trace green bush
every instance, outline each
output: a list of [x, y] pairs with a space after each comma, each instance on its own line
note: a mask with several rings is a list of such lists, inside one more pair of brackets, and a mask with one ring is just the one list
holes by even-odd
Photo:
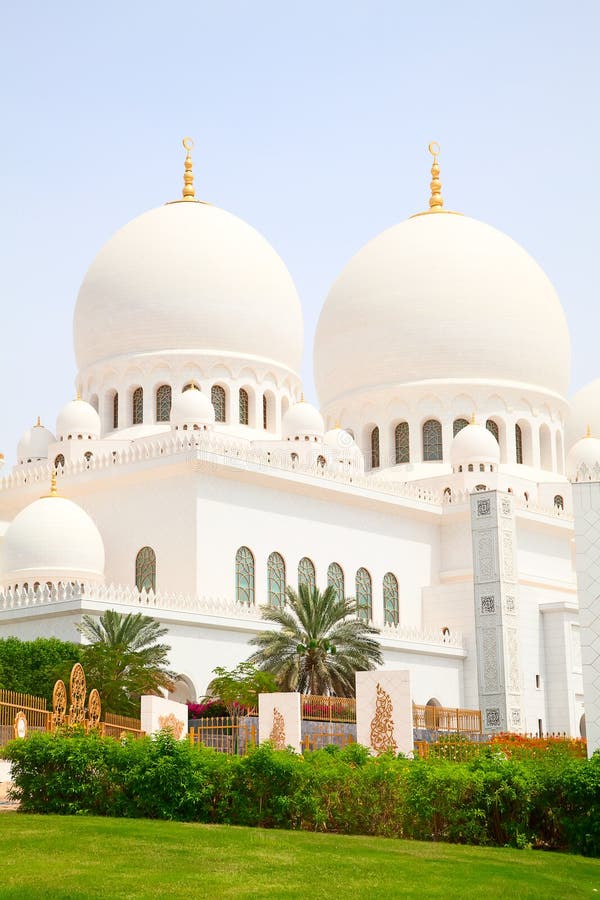
[[276, 751], [265, 743], [244, 757], [228, 756], [203, 747], [175, 741], [169, 733], [139, 740], [103, 738], [93, 733], [39, 734], [7, 745], [3, 755], [11, 760], [17, 796], [24, 812], [107, 815], [299, 829], [517, 847], [533, 846], [600, 856], [600, 753], [589, 761], [550, 754], [547, 760], [508, 760], [493, 748], [466, 762], [397, 758], [390, 754], [373, 759], [364, 748], [353, 744], [343, 750], [333, 747], [298, 756], [290, 751]]

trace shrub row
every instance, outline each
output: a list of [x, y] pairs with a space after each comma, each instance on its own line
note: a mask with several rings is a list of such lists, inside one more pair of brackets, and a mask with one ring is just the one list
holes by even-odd
[[600, 856], [600, 754], [589, 761], [559, 756], [549, 758], [550, 762], [507, 759], [492, 749], [465, 763], [432, 760], [410, 760], [389, 755], [371, 759], [365, 749], [355, 744], [343, 750], [333, 747], [300, 756], [261, 745], [245, 757], [234, 757], [174, 740], [167, 732], [155, 738], [121, 742], [93, 734], [41, 734], [7, 745], [3, 755], [11, 761], [16, 794], [24, 812], [141, 817], [375, 835], [489, 845], [531, 846]]

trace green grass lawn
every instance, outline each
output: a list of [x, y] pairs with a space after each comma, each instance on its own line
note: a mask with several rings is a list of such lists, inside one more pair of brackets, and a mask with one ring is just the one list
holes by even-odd
[[151, 821], [25, 815], [7, 812], [0, 814], [0, 897], [30, 898], [129, 897], [302, 898], [412, 898], [451, 897], [556, 898], [591, 897], [600, 892], [600, 861], [569, 855], [345, 836]]

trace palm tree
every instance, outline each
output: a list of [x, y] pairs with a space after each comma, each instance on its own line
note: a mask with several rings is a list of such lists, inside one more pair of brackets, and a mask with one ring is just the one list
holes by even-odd
[[141, 694], [160, 694], [163, 689], [172, 689], [176, 675], [168, 669], [170, 647], [158, 641], [168, 632], [157, 620], [139, 613], [125, 615], [109, 609], [98, 619], [85, 614], [77, 630], [91, 643], [82, 649], [82, 661], [90, 686], [98, 689], [105, 709], [110, 712], [125, 715], [139, 714], [139, 703]]
[[248, 662], [277, 676], [282, 690], [325, 695], [353, 696], [355, 692], [355, 671], [371, 670], [383, 662], [380, 646], [371, 636], [378, 634], [378, 630], [357, 618], [356, 600], [339, 598], [335, 587], [330, 585], [322, 594], [318, 588], [300, 584], [297, 592], [288, 586], [286, 593], [287, 602], [284, 607], [262, 607], [262, 618], [281, 627], [277, 630], [263, 632], [250, 641], [259, 648], [250, 658]]

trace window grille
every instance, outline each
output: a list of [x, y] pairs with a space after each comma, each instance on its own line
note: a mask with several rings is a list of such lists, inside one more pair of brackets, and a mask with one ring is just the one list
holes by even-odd
[[469, 424], [468, 420], [464, 418], [459, 418], [453, 421], [453, 435], [454, 437], [465, 427]]
[[172, 395], [171, 387], [168, 385], [161, 385], [156, 392], [156, 422], [168, 422], [170, 418]]
[[252, 552], [246, 547], [240, 547], [236, 553], [235, 564], [235, 590], [237, 602], [249, 605], [253, 605], [255, 601], [255, 571], [254, 558]]
[[248, 392], [242, 388], [239, 391], [239, 423], [243, 425], [249, 425], [249, 401]]
[[305, 557], [300, 560], [298, 567], [298, 585], [305, 584], [311, 591], [316, 585], [316, 578], [315, 567], [312, 561], [309, 558]]
[[491, 419], [486, 420], [486, 429], [491, 432], [499, 444], [499, 428], [497, 423]]
[[113, 398], [113, 430], [118, 428], [119, 421], [118, 406], [119, 408], [118, 397], [118, 393], [116, 392]]
[[517, 464], [523, 464], [523, 448], [522, 431], [520, 426], [517, 423], [515, 426], [515, 434], [516, 456], [516, 460]]
[[156, 591], [156, 556], [154, 551], [150, 546], [146, 546], [140, 549], [136, 557], [135, 566], [135, 578], [137, 590]]
[[440, 422], [436, 420], [428, 420], [423, 425], [423, 457], [424, 461], [441, 461], [443, 457], [442, 440], [442, 430]]
[[378, 468], [380, 465], [380, 452], [379, 429], [376, 425], [371, 432], [371, 468]]
[[268, 429], [268, 401], [267, 396], [263, 394], [262, 400], [263, 418], [263, 429], [266, 430]]
[[383, 585], [384, 620], [387, 625], [398, 625], [399, 619], [399, 600], [398, 581], [393, 573], [387, 572], [384, 577]]
[[344, 575], [341, 567], [338, 563], [334, 562], [329, 565], [327, 573], [327, 580], [328, 586], [334, 587], [338, 600], [345, 600], [344, 579]]
[[65, 463], [65, 459], [63, 454], [59, 454], [55, 457], [54, 464], [54, 468], [57, 469], [60, 467], [64, 467]]
[[219, 385], [213, 385], [211, 392], [211, 401], [215, 411], [215, 421], [224, 423], [226, 420], [226, 396], [225, 389]]
[[134, 425], [143, 423], [143, 389], [139, 387], [133, 392], [132, 405], [132, 422]]
[[286, 580], [285, 563], [282, 555], [277, 552], [272, 552], [268, 558], [268, 602], [271, 607], [283, 607], [285, 603]]
[[406, 463], [410, 462], [409, 433], [409, 426], [407, 422], [400, 422], [395, 429], [395, 458], [396, 464]]
[[357, 614], [360, 619], [366, 622], [370, 621], [372, 617], [372, 586], [371, 577], [368, 571], [364, 568], [359, 568], [356, 574], [356, 592]]

